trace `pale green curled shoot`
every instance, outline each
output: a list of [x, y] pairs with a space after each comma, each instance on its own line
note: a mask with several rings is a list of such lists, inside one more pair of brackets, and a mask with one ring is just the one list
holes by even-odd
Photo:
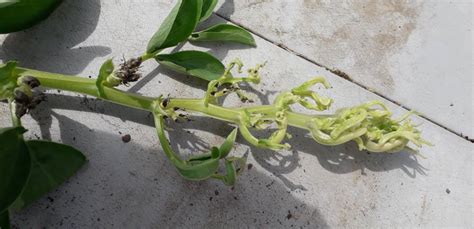
[[[211, 80], [208, 85], [206, 93], [204, 99], [204, 105], [207, 107], [209, 103], [216, 104], [218, 103], [218, 98], [222, 97], [234, 92], [238, 95], [239, 99], [243, 102], [254, 102], [240, 89], [239, 83], [245, 82], [257, 84], [260, 83], [261, 78], [260, 77], [259, 71], [265, 64], [258, 64], [255, 68], [251, 68], [247, 70], [248, 74], [246, 77], [234, 77], [231, 70], [235, 70], [238, 74], [242, 73], [243, 63], [238, 59], [234, 59], [228, 66], [221, 77], [215, 80]], [[234, 68], [237, 67], [237, 69]]]

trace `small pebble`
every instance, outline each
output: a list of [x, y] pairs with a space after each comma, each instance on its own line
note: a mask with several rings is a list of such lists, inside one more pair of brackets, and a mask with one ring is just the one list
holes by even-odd
[[250, 170], [253, 168], [253, 164], [249, 163], [247, 166], [247, 169]]
[[122, 141], [125, 143], [127, 143], [131, 141], [131, 136], [129, 134], [125, 134], [127, 135], [122, 136]]
[[450, 192], [450, 189], [447, 188], [446, 191], [447, 194], [450, 194], [451, 190]]

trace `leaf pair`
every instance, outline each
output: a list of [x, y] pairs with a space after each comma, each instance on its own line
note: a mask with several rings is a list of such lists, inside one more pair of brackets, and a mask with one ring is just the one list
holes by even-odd
[[154, 53], [165, 48], [172, 47], [185, 40], [189, 37], [194, 30], [197, 24], [201, 18], [201, 12], [203, 4], [203, 0], [179, 0], [175, 7], [172, 10], [161, 25], [159, 29], [153, 36], [149, 42], [147, 49], [147, 53]]
[[180, 73], [197, 77], [209, 81], [219, 78], [224, 72], [224, 65], [216, 58], [208, 53], [197, 51], [185, 51], [168, 54], [155, 55], [160, 51], [178, 44], [189, 39], [191, 41], [227, 41], [240, 43], [255, 46], [255, 42], [251, 34], [242, 28], [232, 25], [222, 24], [216, 25], [203, 31], [193, 33], [194, 30], [198, 23], [203, 21], [210, 17], [217, 3], [217, 0], [180, 0], [172, 10], [160, 27], [148, 43], [146, 56], [151, 56], [164, 66]]
[[82, 153], [72, 147], [65, 145], [51, 142], [41, 141], [27, 141], [23, 140], [22, 135], [26, 130], [22, 127], [14, 127], [0, 129], [0, 181], [0, 217], [8, 217], [7, 212], [10, 210], [19, 210], [24, 208], [61, 184], [78, 170], [85, 163], [86, 159]]
[[[211, 151], [207, 153], [198, 156], [192, 157], [187, 160], [183, 160], [173, 151], [169, 142], [165, 134], [164, 125], [164, 116], [160, 114], [155, 114], [155, 123], [158, 136], [164, 152], [166, 155], [177, 169], [181, 176], [189, 180], [195, 180], [193, 181], [204, 180], [210, 178], [222, 179], [227, 185], [234, 185], [236, 173], [235, 169], [231, 172], [229, 171], [232, 167], [226, 164], [227, 169], [229, 174], [235, 178], [224, 179], [222, 175], [218, 175], [217, 171], [219, 167], [219, 160], [224, 159], [228, 161], [226, 158], [230, 152], [236, 139], [237, 129], [233, 130], [229, 135], [223, 144], [219, 147], [212, 147]], [[231, 158], [230, 161], [232, 162], [236, 160]]]

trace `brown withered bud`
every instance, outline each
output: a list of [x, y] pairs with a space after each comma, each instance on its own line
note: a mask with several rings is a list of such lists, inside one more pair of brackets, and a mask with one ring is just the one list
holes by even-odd
[[22, 78], [22, 82], [27, 85], [31, 88], [35, 88], [39, 86], [40, 86], [40, 81], [36, 78], [32, 76], [23, 76]]
[[141, 64], [143, 60], [139, 57], [140, 58], [133, 58], [123, 62], [120, 66], [120, 67], [116, 73], [116, 76], [122, 80], [122, 84], [127, 85], [131, 82], [135, 82], [141, 78], [141, 74], [138, 72]]
[[15, 106], [15, 115], [19, 118], [20, 118], [26, 114], [27, 112], [27, 108], [26, 106], [22, 104], [16, 103]]
[[13, 93], [14, 93], [14, 99], [16, 103], [21, 104], [26, 104], [30, 103], [30, 98], [26, 93], [19, 89], [15, 89]]

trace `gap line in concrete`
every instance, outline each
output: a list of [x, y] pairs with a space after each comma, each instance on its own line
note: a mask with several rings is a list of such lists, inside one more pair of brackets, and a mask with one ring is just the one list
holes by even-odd
[[[216, 12], [214, 14], [219, 17], [227, 21], [237, 25], [247, 30], [256, 36], [286, 51], [307, 61], [315, 65], [325, 69], [330, 72], [374, 94], [381, 97], [386, 100], [397, 105], [406, 110], [410, 111], [412, 109], [374, 90], [369, 88], [362, 84], [358, 82], [353, 80], [348, 74], [336, 68], [331, 68], [324, 65], [313, 60], [308, 57], [293, 50], [285, 45], [281, 43], [276, 42], [266, 37], [262, 34], [245, 26], [240, 23], [236, 22], [231, 19], [224, 16]], [[474, 136], [471, 138], [455, 131], [428, 117], [422, 114], [416, 114], [420, 117], [464, 139], [474, 144]]]

